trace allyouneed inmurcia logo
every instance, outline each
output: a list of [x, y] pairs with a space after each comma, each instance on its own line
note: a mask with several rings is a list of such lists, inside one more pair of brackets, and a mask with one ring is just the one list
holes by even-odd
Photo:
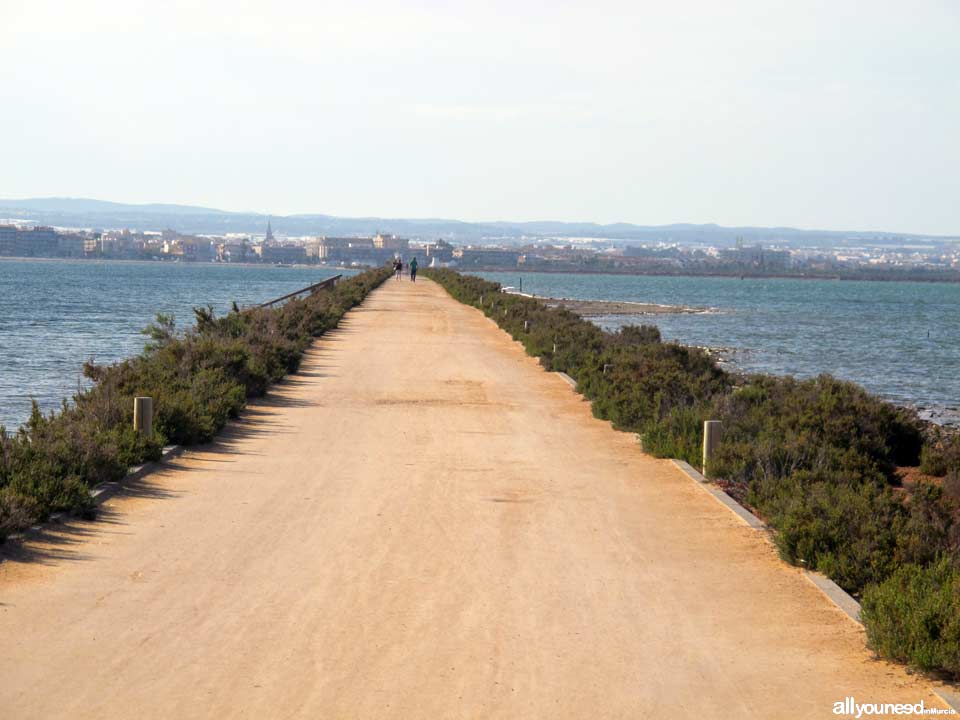
[[834, 703], [833, 710], [834, 715], [851, 716], [857, 718], [865, 717], [899, 715], [911, 715], [915, 716], [924, 715], [957, 715], [956, 711], [952, 709], [926, 708], [923, 700], [913, 704], [903, 703], [857, 703], [854, 697], [850, 696]]

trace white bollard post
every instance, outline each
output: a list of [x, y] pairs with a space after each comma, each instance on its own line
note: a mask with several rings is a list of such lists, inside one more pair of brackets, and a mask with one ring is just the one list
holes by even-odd
[[529, 330], [529, 322], [530, 321], [526, 320], [524, 322], [524, 332], [528, 332]]
[[716, 449], [719, 445], [721, 438], [721, 421], [709, 420], [704, 423], [702, 470], [705, 477], [707, 474], [707, 467]]
[[140, 435], [147, 439], [152, 439], [152, 429], [153, 403], [151, 397], [135, 397], [134, 402], [134, 428]]

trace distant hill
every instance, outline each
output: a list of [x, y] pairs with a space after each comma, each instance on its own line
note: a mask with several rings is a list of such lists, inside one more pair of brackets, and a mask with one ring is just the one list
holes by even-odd
[[680, 224], [646, 226], [623, 223], [606, 224], [551, 221], [473, 223], [440, 218], [408, 219], [368, 217], [364, 218], [345, 218], [320, 214], [306, 214], [285, 216], [225, 211], [216, 209], [172, 204], [128, 204], [77, 198], [0, 199], [0, 217], [59, 227], [102, 229], [174, 230], [186, 233], [217, 234], [232, 233], [263, 233], [269, 219], [276, 233], [295, 236], [308, 235], [370, 235], [379, 231], [414, 238], [429, 239], [441, 237], [455, 242], [511, 241], [518, 242], [522, 239], [584, 237], [608, 238], [622, 243], [663, 241], [690, 244], [733, 245], [739, 237], [746, 243], [779, 243], [797, 246], [838, 246], [862, 243], [898, 245], [913, 242], [960, 241], [960, 237], [947, 237], [872, 231], [857, 232], [751, 227], [724, 227], [714, 224]]
[[5, 209], [13, 208], [36, 212], [73, 214], [152, 213], [183, 215], [212, 214], [230, 214], [220, 210], [201, 207], [159, 203], [147, 204], [128, 204], [81, 198], [36, 198], [38, 199], [0, 200], [0, 208]]

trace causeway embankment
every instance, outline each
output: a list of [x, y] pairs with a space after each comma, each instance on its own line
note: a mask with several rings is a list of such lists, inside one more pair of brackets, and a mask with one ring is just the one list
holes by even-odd
[[390, 280], [305, 351], [298, 371], [248, 406], [212, 443], [188, 451], [104, 503], [100, 522], [68, 521], [31, 538], [0, 567], [0, 701], [5, 717], [366, 717], [656, 717], [679, 713], [706, 718], [826, 718], [845, 696], [941, 707], [927, 680], [871, 656], [861, 630], [754, 533], [668, 462], [641, 453], [633, 434], [614, 431], [558, 375], [549, 373], [481, 313], [452, 299], [435, 283]]

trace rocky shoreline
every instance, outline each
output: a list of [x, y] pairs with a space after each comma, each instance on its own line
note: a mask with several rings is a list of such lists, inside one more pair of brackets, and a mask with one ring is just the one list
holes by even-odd
[[563, 307], [584, 317], [593, 317], [615, 315], [651, 315], [674, 314], [701, 314], [714, 311], [709, 308], [702, 308], [674, 305], [667, 305], [621, 301], [584, 300], [533, 296], [550, 307]]

